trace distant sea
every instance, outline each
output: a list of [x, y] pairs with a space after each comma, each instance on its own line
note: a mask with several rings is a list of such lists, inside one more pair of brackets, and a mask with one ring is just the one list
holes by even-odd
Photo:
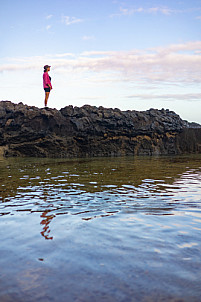
[[110, 302], [169, 301], [186, 302], [201, 301], [201, 155], [184, 155], [169, 157], [133, 157], [70, 159], [0, 158], [0, 301], [46, 302], [94, 302], [105, 301]]

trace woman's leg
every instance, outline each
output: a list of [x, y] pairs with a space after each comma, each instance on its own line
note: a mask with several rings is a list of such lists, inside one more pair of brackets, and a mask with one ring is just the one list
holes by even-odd
[[49, 97], [50, 92], [45, 92], [45, 108], [47, 106], [47, 102]]

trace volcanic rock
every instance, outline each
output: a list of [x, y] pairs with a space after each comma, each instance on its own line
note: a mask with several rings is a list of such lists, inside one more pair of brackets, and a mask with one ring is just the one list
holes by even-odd
[[0, 155], [5, 156], [47, 157], [80, 157], [103, 156], [142, 155], [158, 155], [190, 153], [201, 153], [201, 125], [194, 123], [189, 123], [183, 120], [175, 112], [163, 109], [162, 110], [152, 109], [145, 111], [136, 111], [134, 110], [122, 111], [116, 108], [115, 109], [85, 105], [81, 107], [68, 106], [60, 110], [48, 108], [41, 109], [33, 106], [28, 106], [21, 103], [17, 104], [7, 101], [0, 101]]

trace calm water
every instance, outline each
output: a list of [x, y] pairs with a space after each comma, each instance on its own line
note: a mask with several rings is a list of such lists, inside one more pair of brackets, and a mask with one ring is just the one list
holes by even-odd
[[72, 160], [38, 159], [0, 159], [0, 302], [16, 301], [91, 302], [107, 301], [111, 302], [148, 301], [201, 301], [201, 155], [197, 156], [105, 158]]

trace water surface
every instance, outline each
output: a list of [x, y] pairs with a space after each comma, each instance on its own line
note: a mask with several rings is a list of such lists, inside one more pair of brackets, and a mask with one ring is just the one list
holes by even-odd
[[201, 293], [201, 155], [194, 156], [106, 158], [86, 159], [0, 159], [0, 301], [31, 301], [66, 301], [87, 302], [112, 301], [200, 301]]

